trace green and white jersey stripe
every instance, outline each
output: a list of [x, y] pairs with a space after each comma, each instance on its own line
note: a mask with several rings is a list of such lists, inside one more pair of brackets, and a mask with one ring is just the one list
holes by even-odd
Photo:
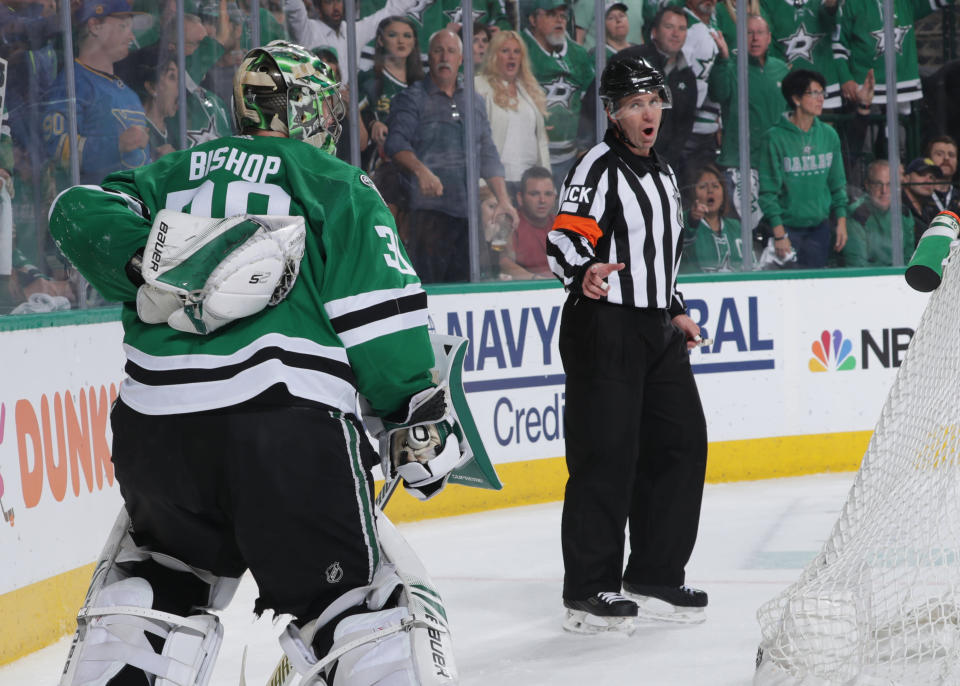
[[375, 339], [419, 327], [427, 326], [426, 293], [418, 283], [413, 283], [401, 288], [369, 292], [326, 303], [325, 310], [345, 347], [350, 348]]
[[252, 398], [276, 383], [284, 382], [292, 394], [348, 412], [354, 412], [356, 405], [356, 388], [346, 352], [342, 347], [320, 345], [307, 339], [290, 337], [279, 334], [267, 334], [232, 354], [220, 355], [195, 354], [160, 356], [147, 354], [128, 344], [124, 345], [128, 377], [122, 382], [120, 394], [128, 405], [139, 412], [147, 414], [167, 414], [202, 411], [222, 407], [224, 398], [232, 398], [236, 403]]
[[345, 442], [347, 446], [354, 483], [354, 490], [357, 501], [357, 508], [360, 518], [360, 523], [367, 549], [368, 561], [368, 583], [372, 581], [380, 565], [381, 553], [376, 531], [374, 506], [366, 477], [366, 471], [362, 464], [359, 447], [360, 438], [354, 424], [341, 414], [333, 412], [333, 416], [339, 420], [343, 429]]
[[844, 0], [839, 9], [832, 45], [838, 80], [841, 85], [851, 79], [861, 85], [868, 71], [873, 68], [876, 81], [873, 104], [882, 105], [886, 103], [888, 93], [893, 93], [897, 102], [902, 103], [922, 98], [914, 23], [936, 10], [951, 4], [953, 0], [894, 0], [894, 49], [896, 54], [896, 84], [888, 83], [885, 62], [885, 39], [883, 15], [883, 3], [879, 0]]

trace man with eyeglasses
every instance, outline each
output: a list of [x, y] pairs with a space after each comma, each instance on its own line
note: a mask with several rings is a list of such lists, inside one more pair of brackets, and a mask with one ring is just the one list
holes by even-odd
[[821, 268], [827, 265], [830, 249], [840, 253], [847, 241], [846, 219], [847, 201], [845, 172], [843, 167], [839, 137], [834, 129], [822, 123], [819, 118], [823, 108], [826, 85], [825, 77], [817, 72], [801, 69], [789, 73], [782, 81], [781, 92], [792, 110], [765, 133], [762, 141], [759, 174], [760, 187], [759, 198], [760, 207], [772, 229], [774, 248], [778, 257], [785, 258], [795, 249], [798, 267], [805, 268]]
[[[892, 266], [891, 178], [888, 159], [876, 159], [868, 165], [865, 186], [867, 193], [851, 203], [848, 209], [848, 241], [842, 252], [843, 264], [848, 267]], [[901, 222], [904, 259], [908, 259], [914, 250], [914, 219], [906, 205], [901, 207], [902, 217]]]
[[[663, 110], [670, 107], [670, 93], [661, 74], [641, 58], [612, 59], [602, 74], [599, 89], [609, 127], [602, 142], [589, 150], [572, 169], [561, 191], [559, 211], [546, 241], [549, 267], [569, 293], [562, 313], [559, 347], [566, 376], [565, 446], [569, 478], [565, 489], [561, 534], [565, 572], [563, 588], [564, 629], [577, 633], [632, 632], [637, 617], [680, 623], [702, 622], [708, 594], [685, 585], [685, 571], [697, 534], [706, 460], [706, 424], [687, 352], [700, 343], [700, 328], [687, 314], [676, 280], [682, 249], [683, 222], [680, 196], [673, 170], [654, 150]], [[624, 568], [625, 526], [630, 523], [629, 555]]]
[[768, 54], [771, 43], [771, 33], [766, 19], [758, 15], [750, 15], [747, 20], [747, 28], [749, 103], [749, 148], [751, 176], [750, 187], [750, 211], [744, 211], [740, 206], [740, 175], [738, 81], [735, 52], [729, 57], [719, 57], [710, 76], [709, 95], [721, 106], [724, 132], [718, 164], [724, 170], [734, 187], [733, 200], [734, 206], [751, 229], [755, 229], [762, 218], [758, 203], [758, 167], [762, 135], [782, 117], [786, 104], [780, 90], [780, 86], [789, 69], [785, 62]]
[[[429, 71], [427, 76], [396, 95], [391, 105], [384, 151], [405, 171], [403, 179], [410, 210], [404, 242], [414, 266], [425, 283], [469, 281], [468, 212], [465, 150], [468, 144], [478, 151], [479, 176], [485, 179], [498, 201], [494, 216], [507, 215], [512, 225], [516, 227], [517, 215], [509, 200], [504, 179], [504, 169], [493, 141], [485, 107], [480, 97], [474, 94], [469, 100], [458, 75], [463, 50], [461, 38], [445, 29], [434, 34], [429, 41]], [[467, 142], [464, 115], [467, 106], [474, 108], [476, 127], [475, 140]]]
[[549, 141], [550, 163], [556, 186], [560, 186], [576, 159], [578, 151], [577, 140], [578, 123], [584, 95], [594, 76], [594, 61], [583, 47], [568, 37], [568, 4], [563, 0], [521, 0], [521, 23], [525, 24], [522, 33], [528, 50], [532, 71], [546, 94], [547, 115], [546, 120]]

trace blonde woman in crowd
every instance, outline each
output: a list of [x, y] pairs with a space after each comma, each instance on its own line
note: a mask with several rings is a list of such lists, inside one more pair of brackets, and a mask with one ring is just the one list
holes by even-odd
[[505, 178], [512, 197], [524, 171], [533, 166], [549, 167], [548, 139], [544, 121], [546, 96], [532, 72], [526, 46], [518, 33], [508, 30], [501, 30], [494, 35], [487, 50], [480, 72], [475, 78], [475, 92], [484, 99], [491, 128], [493, 141], [500, 155], [505, 171]]

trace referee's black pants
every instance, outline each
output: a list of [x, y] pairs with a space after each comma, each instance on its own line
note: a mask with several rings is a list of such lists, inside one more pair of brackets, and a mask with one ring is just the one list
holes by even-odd
[[[685, 582], [685, 566], [692, 552], [698, 528], [707, 453], [706, 425], [684, 338], [666, 310], [629, 308], [571, 295], [564, 307], [559, 342], [566, 378], [566, 407], [564, 421], [569, 478], [566, 486], [561, 533], [565, 571], [563, 597], [569, 600], [583, 599], [602, 591], [620, 591], [622, 579], [639, 584], [679, 586]], [[623, 567], [625, 527], [630, 522], [630, 552], [627, 566]]]

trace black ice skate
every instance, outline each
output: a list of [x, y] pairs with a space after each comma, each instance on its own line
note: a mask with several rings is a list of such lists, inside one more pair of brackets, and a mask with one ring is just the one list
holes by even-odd
[[579, 633], [597, 633], [611, 631], [630, 633], [634, 630], [638, 611], [637, 604], [616, 592], [602, 592], [583, 600], [564, 599], [563, 603], [567, 610], [563, 625], [564, 630]]
[[706, 592], [685, 586], [678, 587], [636, 584], [624, 581], [623, 588], [625, 596], [636, 602], [638, 609], [638, 617], [643, 620], [652, 620], [682, 623], [700, 623], [706, 620], [704, 609], [708, 603], [708, 596]]

